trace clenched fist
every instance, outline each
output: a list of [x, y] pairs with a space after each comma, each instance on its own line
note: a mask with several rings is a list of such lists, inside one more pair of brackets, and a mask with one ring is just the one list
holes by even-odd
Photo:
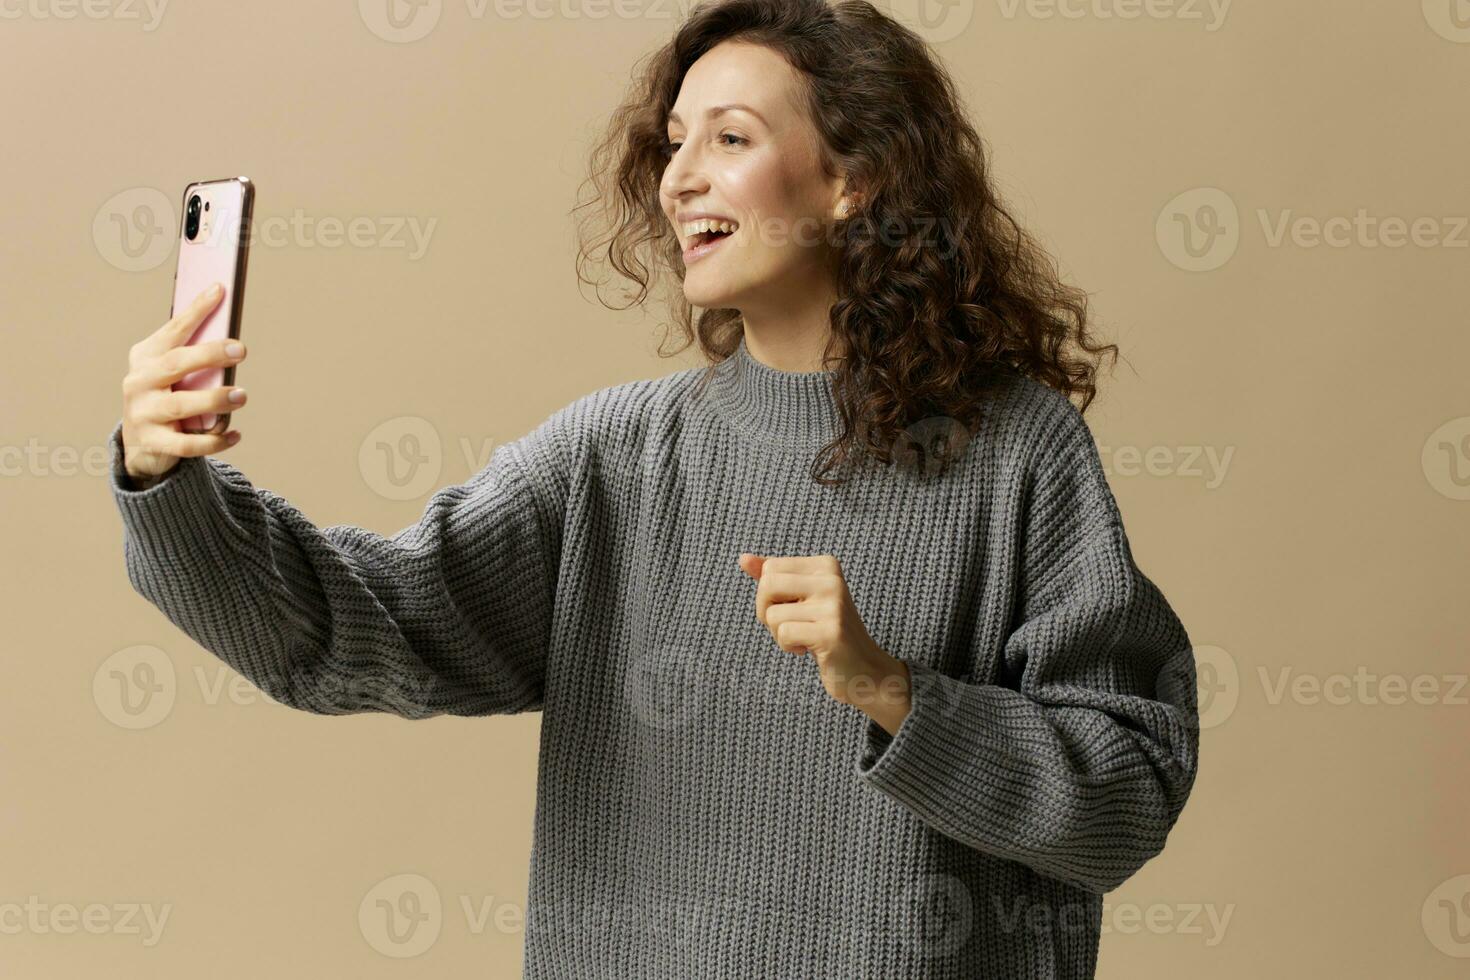
[[738, 560], [742, 570], [758, 582], [755, 617], [766, 626], [781, 649], [797, 654], [810, 653], [816, 661], [824, 688], [837, 701], [860, 709], [893, 735], [911, 707], [908, 664], [882, 650], [869, 635], [852, 600], [838, 560], [832, 555], [766, 557], [742, 552]]

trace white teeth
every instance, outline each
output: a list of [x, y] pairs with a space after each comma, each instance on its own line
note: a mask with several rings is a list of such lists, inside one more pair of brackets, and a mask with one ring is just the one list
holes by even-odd
[[738, 228], [738, 223], [711, 219], [701, 219], [686, 223], [681, 227], [686, 239], [698, 234], [710, 231], [716, 231], [732, 233]]

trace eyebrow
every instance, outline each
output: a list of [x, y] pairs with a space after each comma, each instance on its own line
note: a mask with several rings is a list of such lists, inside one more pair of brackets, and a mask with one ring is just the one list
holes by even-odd
[[[730, 103], [711, 107], [706, 113], [706, 118], [714, 118], [727, 112], [737, 110], [749, 113], [763, 124], [769, 126], [765, 119], [755, 110], [749, 106], [741, 103]], [[678, 122], [682, 124], [682, 120], [676, 112], [670, 112], [667, 122]]]

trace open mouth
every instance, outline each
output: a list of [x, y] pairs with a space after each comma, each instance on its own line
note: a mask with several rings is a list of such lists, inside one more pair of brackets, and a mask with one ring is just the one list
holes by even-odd
[[711, 230], [697, 233], [690, 237], [687, 244], [688, 249], [695, 249], [709, 244], [713, 242], [730, 236], [734, 232], [727, 232]]

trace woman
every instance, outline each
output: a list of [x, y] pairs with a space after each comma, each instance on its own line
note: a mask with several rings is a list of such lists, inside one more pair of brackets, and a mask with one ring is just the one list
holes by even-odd
[[216, 457], [233, 439], [177, 433], [177, 419], [240, 407], [225, 392], [170, 392], [172, 380], [226, 359], [221, 347], [180, 347], [216, 300], [206, 297], [133, 349], [122, 418], [110, 442], [130, 580], [178, 626], [281, 703], [321, 715], [381, 711], [409, 717], [543, 712], [525, 958], [527, 977], [1092, 977], [1103, 896], [1161, 850], [1197, 774], [1197, 713], [1190, 639], [1160, 592], [1137, 568], [1089, 431], [1070, 394], [1093, 398], [1096, 348], [1085, 337], [1085, 296], [1048, 278], [1046, 259], [1001, 208], [950, 81], [917, 37], [861, 1], [735, 0], [700, 7], [646, 66], [593, 158], [611, 262], [643, 288], [664, 268], [683, 284], [678, 320], [712, 365], [601, 389], [560, 409], [463, 484], [436, 491], [420, 521], [388, 538], [354, 526], [320, 527]]

